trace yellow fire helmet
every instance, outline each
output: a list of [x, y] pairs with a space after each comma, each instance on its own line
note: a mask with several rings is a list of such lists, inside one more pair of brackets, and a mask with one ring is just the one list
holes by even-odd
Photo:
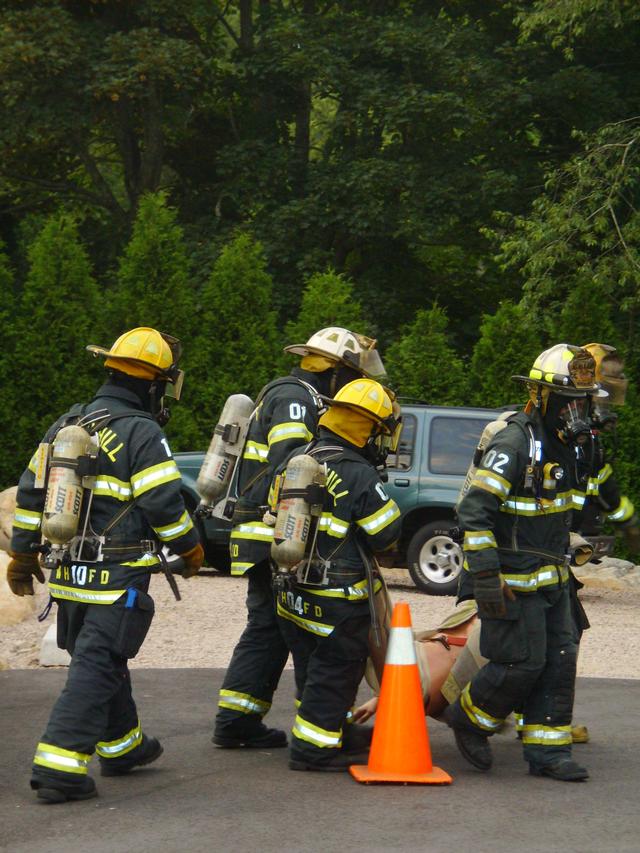
[[185, 373], [177, 367], [181, 352], [181, 345], [178, 339], [148, 327], [139, 327], [123, 333], [109, 349], [95, 345], [88, 345], [85, 349], [97, 356], [107, 356], [104, 365], [131, 376], [149, 380], [160, 379], [169, 383], [165, 393], [179, 400]]
[[382, 385], [376, 381], [368, 378], [361, 378], [348, 383], [339, 390], [333, 399], [323, 398], [330, 408], [319, 419], [319, 425], [327, 428], [359, 447], [363, 447], [373, 437], [384, 451], [396, 450], [401, 430], [400, 408], [391, 398]]
[[526, 382], [531, 400], [538, 406], [542, 400], [542, 410], [544, 415], [548, 398], [550, 392], [572, 397], [584, 397], [588, 395], [595, 397], [604, 397], [608, 396], [596, 380], [596, 366], [594, 357], [586, 349], [561, 342], [544, 351], [536, 358], [528, 376], [512, 376], [512, 379]]
[[305, 344], [291, 345], [284, 348], [285, 352], [303, 356], [302, 368], [312, 370], [326, 370], [333, 364], [340, 362], [370, 378], [383, 380], [387, 375], [374, 339], [350, 331], [341, 327], [327, 327], [314, 333]]
[[603, 388], [609, 395], [608, 403], [612, 405], [624, 405], [629, 380], [624, 375], [624, 363], [614, 347], [605, 344], [591, 343], [582, 347], [594, 357], [596, 366], [595, 371], [596, 378]]

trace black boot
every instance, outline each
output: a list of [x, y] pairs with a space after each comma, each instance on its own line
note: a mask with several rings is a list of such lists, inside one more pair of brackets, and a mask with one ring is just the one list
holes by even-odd
[[368, 752], [347, 752], [343, 750], [332, 750], [333, 753], [330, 758], [322, 762], [309, 760], [308, 758], [292, 749], [290, 753], [289, 765], [290, 769], [300, 771], [335, 772], [343, 772], [348, 771], [349, 767], [355, 764], [366, 764], [368, 760]]
[[163, 748], [157, 739], [143, 734], [142, 742], [133, 750], [121, 757], [112, 759], [100, 757], [101, 775], [107, 777], [124, 775], [130, 772], [134, 767], [147, 765], [157, 760], [163, 752]]
[[373, 735], [373, 727], [352, 723], [348, 723], [343, 726], [342, 747], [344, 751], [357, 752], [367, 751], [370, 747]]
[[53, 778], [35, 777], [31, 779], [31, 788], [36, 791], [37, 798], [46, 804], [59, 804], [74, 800], [85, 800], [99, 796], [94, 781], [91, 777], [86, 776], [79, 782], [67, 782]]
[[589, 778], [589, 774], [586, 768], [582, 767], [576, 762], [566, 757], [548, 765], [537, 766], [530, 763], [529, 769], [531, 774], [537, 776], [546, 776], [561, 781], [584, 781]]
[[260, 722], [260, 725], [253, 728], [251, 732], [234, 734], [223, 732], [213, 734], [212, 741], [217, 747], [230, 749], [235, 748], [263, 749], [282, 748], [287, 746], [287, 737], [285, 732], [274, 728], [269, 728]]
[[467, 728], [453, 728], [456, 744], [462, 756], [475, 767], [482, 771], [486, 771], [490, 769], [493, 762], [493, 758], [488, 736], [482, 734]]

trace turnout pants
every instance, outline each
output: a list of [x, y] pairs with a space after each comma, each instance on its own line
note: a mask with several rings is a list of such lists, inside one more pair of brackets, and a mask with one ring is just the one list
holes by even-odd
[[327, 762], [342, 746], [343, 726], [356, 698], [359, 685], [363, 677], [369, 650], [368, 643], [370, 620], [367, 609], [345, 601], [340, 606], [344, 615], [328, 636], [317, 635], [284, 617], [279, 617], [282, 631], [292, 652], [294, 663], [298, 709], [292, 732], [291, 753], [312, 763], [321, 764]]
[[576, 632], [572, 614], [569, 586], [516, 595], [516, 602], [507, 602], [507, 615], [500, 619], [482, 619], [480, 651], [489, 661], [464, 689], [459, 700], [452, 706], [453, 725], [473, 728], [488, 736], [500, 729], [509, 713], [517, 709], [523, 713], [522, 740], [525, 760], [538, 767], [554, 763], [560, 758], [570, 758], [572, 743], [571, 730], [577, 658]]
[[275, 691], [288, 657], [289, 651], [280, 630], [274, 607], [270, 566], [267, 559], [254, 565], [247, 571], [248, 587], [246, 603], [248, 614], [247, 624], [235, 648], [221, 688], [215, 724], [215, 735], [243, 738], [259, 733], [263, 716], [269, 711]]
[[60, 781], [66, 785], [83, 784], [92, 755], [96, 750], [102, 761], [121, 758], [142, 743], [142, 733], [133, 696], [127, 658], [135, 656], [149, 628], [153, 614], [153, 601], [145, 592], [137, 591], [147, 606], [145, 610], [126, 606], [126, 594], [112, 605], [97, 605], [58, 601], [58, 645], [68, 650], [72, 657], [65, 686], [53, 708], [45, 731], [37, 748], [33, 763], [32, 780], [36, 785]]

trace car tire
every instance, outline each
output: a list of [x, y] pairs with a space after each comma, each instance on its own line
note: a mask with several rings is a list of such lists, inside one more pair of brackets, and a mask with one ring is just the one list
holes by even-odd
[[431, 522], [418, 529], [411, 539], [407, 551], [407, 564], [410, 575], [418, 589], [430, 595], [447, 596], [457, 594], [459, 579], [463, 566], [463, 555], [461, 546], [452, 540], [448, 533], [454, 523], [443, 519]]

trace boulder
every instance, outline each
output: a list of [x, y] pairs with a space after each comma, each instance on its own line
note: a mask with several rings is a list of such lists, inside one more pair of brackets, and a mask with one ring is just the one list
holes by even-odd
[[0, 625], [13, 625], [18, 623], [31, 616], [35, 609], [35, 596], [17, 596], [12, 593], [6, 580], [6, 571], [10, 558], [6, 552], [0, 550]]
[[12, 486], [0, 492], [0, 551], [9, 551], [12, 530], [12, 526], [16, 502], [17, 486]]

